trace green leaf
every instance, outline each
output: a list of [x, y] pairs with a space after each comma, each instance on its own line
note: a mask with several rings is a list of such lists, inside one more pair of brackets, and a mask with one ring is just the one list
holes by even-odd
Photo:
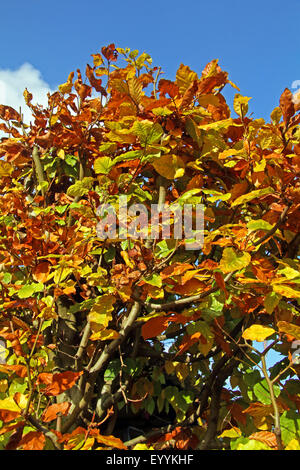
[[176, 240], [168, 239], [164, 240], [162, 240], [162, 241], [156, 244], [155, 252], [157, 257], [159, 258], [163, 258], [166, 257], [175, 249], [176, 245]]
[[118, 147], [116, 143], [112, 142], [107, 142], [100, 145], [99, 150], [100, 152], [105, 153], [112, 153], [116, 151]]
[[234, 100], [233, 107], [235, 111], [239, 116], [243, 118], [247, 113], [248, 111], [248, 103], [251, 98], [249, 97], [243, 96], [240, 94], [236, 94]]
[[[255, 395], [260, 402], [266, 405], [270, 405], [272, 403], [269, 390], [268, 385], [265, 379], [264, 379], [254, 385], [253, 390], [255, 394]], [[273, 388], [275, 397], [278, 397], [280, 393], [280, 388], [277, 384], [273, 384]]]
[[34, 284], [29, 284], [23, 285], [19, 291], [18, 290], [17, 296], [21, 299], [32, 297], [34, 293], [43, 291], [43, 284], [37, 283], [32, 283]]
[[252, 370], [250, 369], [248, 373], [248, 371], [244, 374], [243, 379], [247, 386], [251, 388], [253, 388], [255, 384], [261, 381], [261, 376], [259, 371], [257, 370]]
[[89, 177], [84, 177], [83, 179], [70, 186], [67, 191], [67, 195], [73, 197], [86, 195], [92, 187], [94, 179], [95, 178]]
[[154, 108], [152, 109], [152, 113], [157, 116], [167, 116], [174, 113], [168, 108], [166, 106], [164, 107], [160, 107]]
[[144, 407], [147, 412], [151, 415], [154, 413], [155, 407], [155, 402], [152, 397], [151, 397], [146, 400], [145, 405]]
[[230, 441], [231, 450], [271, 450], [271, 448], [262, 442], [259, 441], [255, 439], [251, 439], [244, 437], [240, 437], [240, 438], [233, 440]]
[[143, 155], [141, 150], [135, 150], [133, 151], [129, 151], [122, 154], [113, 159], [112, 164], [113, 165], [117, 164], [116, 163], [133, 160], [141, 158], [142, 156]]
[[293, 410], [288, 410], [290, 411], [286, 411], [281, 415], [280, 420], [281, 436], [284, 444], [287, 445], [291, 440], [300, 436], [300, 420], [299, 413]]
[[113, 163], [111, 158], [107, 156], [103, 156], [96, 159], [94, 163], [94, 169], [96, 174], [108, 174], [110, 171], [112, 167]]
[[268, 231], [272, 229], [273, 226], [268, 222], [262, 219], [257, 219], [259, 220], [253, 220], [247, 223], [247, 227], [250, 232], [258, 230], [264, 230]]
[[254, 199], [259, 198], [262, 196], [266, 195], [271, 194], [275, 191], [272, 187], [266, 187], [268, 188], [264, 188], [257, 190], [251, 191], [250, 193], [246, 194], [243, 195], [239, 197], [232, 202], [231, 207], [234, 207], [238, 205], [246, 203]]
[[147, 277], [148, 278], [143, 278], [143, 279], [146, 283], [159, 288], [162, 286], [162, 280], [159, 274], [153, 273], [152, 275]]
[[[104, 258], [105, 262], [110, 263], [112, 262], [116, 255], [116, 250], [114, 246], [110, 245], [107, 249], [104, 254]], [[102, 251], [102, 248], [101, 249]]]
[[153, 144], [158, 142], [163, 134], [164, 133], [163, 129], [159, 123], [154, 123], [148, 120], [143, 120], [139, 121], [136, 121], [133, 126], [132, 130], [135, 135], [139, 138], [140, 143], [144, 146]]
[[251, 261], [251, 255], [246, 252], [244, 253], [235, 251], [232, 247], [226, 247], [223, 252], [222, 258], [220, 262], [220, 268], [223, 273], [227, 273], [242, 269], [248, 266]]
[[68, 208], [68, 204], [61, 206], [56, 206], [55, 208], [56, 212], [60, 215], [63, 215], [67, 208]]
[[10, 283], [12, 279], [12, 275], [10, 273], [6, 272], [5, 272], [2, 279], [2, 283], [4, 284], [8, 284]]
[[203, 190], [201, 191], [205, 194], [208, 194], [207, 200], [211, 202], [215, 202], [220, 200], [222, 201], [226, 201], [230, 199], [231, 197], [231, 193], [223, 193], [218, 191], [212, 190]]
[[275, 292], [271, 292], [269, 293], [268, 293], [264, 301], [264, 306], [268, 314], [272, 314], [274, 310], [277, 306], [278, 305], [281, 298], [281, 295], [280, 295]]
[[187, 117], [185, 125], [185, 128], [187, 132], [190, 136], [197, 144], [199, 148], [200, 148], [203, 142], [202, 135], [201, 137], [201, 132], [198, 127], [196, 123], [191, 117]]
[[121, 368], [121, 363], [119, 359], [114, 359], [116, 360], [111, 361], [104, 373], [104, 378], [105, 382], [111, 382], [119, 375]]

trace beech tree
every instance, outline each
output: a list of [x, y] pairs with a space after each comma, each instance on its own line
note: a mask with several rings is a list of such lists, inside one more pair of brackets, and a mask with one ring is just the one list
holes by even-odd
[[[24, 123], [21, 111], [1, 104], [0, 175], [0, 337], [5, 345], [5, 360], [0, 366], [0, 444], [2, 449], [77, 449], [194, 449], [268, 450], [300, 449], [299, 395], [297, 343], [300, 339], [300, 284], [299, 259], [300, 197], [300, 101], [286, 88], [267, 122], [248, 113], [249, 101], [214, 59], [199, 74], [181, 63], [174, 81], [166, 78], [148, 54], [109, 45], [92, 56], [93, 64], [87, 65], [84, 79], [79, 69], [51, 95], [45, 108], [35, 103], [29, 89], [24, 91], [24, 99], [32, 114], [32, 122]], [[141, 224], [140, 214], [131, 214], [126, 220], [105, 216], [105, 230], [116, 224], [116, 237], [105, 237], [96, 229], [103, 220], [98, 208], [104, 204], [116, 209], [125, 196], [127, 202], [148, 208], [157, 203], [159, 208], [189, 205], [196, 220], [196, 206], [203, 206], [203, 245], [192, 250], [184, 238], [174, 237], [175, 216], [169, 220], [170, 237], [165, 237], [161, 227], [156, 237], [120, 236], [131, 223]], [[225, 86], [236, 89], [232, 112], [221, 92]], [[151, 217], [147, 226], [155, 225]]]

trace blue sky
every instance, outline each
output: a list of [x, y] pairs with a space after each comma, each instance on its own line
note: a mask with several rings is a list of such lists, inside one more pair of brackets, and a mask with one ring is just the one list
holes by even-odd
[[[175, 0], [153, 0], [147, 3], [140, 0], [113, 1], [89, 0], [52, 0], [48, 2], [41, 0], [16, 0], [12, 2], [1, 2], [0, 80], [3, 69], [11, 73], [5, 76], [9, 86], [21, 87], [28, 76], [21, 70], [22, 79], [12, 85], [13, 74], [25, 63], [30, 64], [36, 75], [36, 87], [55, 89], [57, 85], [65, 81], [69, 73], [79, 67], [83, 72], [87, 62], [92, 63], [91, 53], [97, 53], [102, 46], [113, 42], [119, 47], [128, 47], [149, 53], [153, 58], [154, 64], [162, 66], [166, 78], [173, 78], [181, 61], [199, 73], [210, 59], [218, 58], [221, 66], [229, 72], [229, 78], [239, 86], [243, 95], [251, 96], [250, 109], [254, 116], [268, 119], [273, 108], [278, 105], [279, 96], [285, 87], [291, 88], [293, 81], [300, 78], [299, 30], [300, 0], [281, 1], [271, 0], [244, 2], [240, 0], [189, 1]], [[228, 88], [225, 94], [231, 104], [235, 91]], [[0, 98], [8, 100], [13, 90], [1, 93]]]

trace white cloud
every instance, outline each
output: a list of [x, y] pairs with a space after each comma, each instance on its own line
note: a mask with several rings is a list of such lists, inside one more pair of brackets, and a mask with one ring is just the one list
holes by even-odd
[[47, 106], [47, 92], [53, 93], [48, 83], [44, 81], [39, 70], [38, 70], [29, 63], [25, 63], [16, 70], [6, 69], [0, 69], [0, 104], [4, 105], [8, 105], [19, 111], [20, 106], [24, 117], [24, 122], [29, 124], [31, 117], [31, 113], [25, 102], [23, 95], [23, 93], [26, 87], [33, 96], [32, 103]]

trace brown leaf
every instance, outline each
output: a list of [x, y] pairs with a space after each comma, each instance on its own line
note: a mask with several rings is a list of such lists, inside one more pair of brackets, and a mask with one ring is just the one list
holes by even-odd
[[106, 47], [102, 47], [101, 51], [105, 58], [109, 61], [116, 61], [118, 56], [118, 53], [116, 49], [115, 48], [115, 44], [112, 43]]
[[282, 94], [279, 102], [280, 108], [282, 112], [284, 121], [286, 126], [287, 126], [289, 122], [291, 117], [294, 115], [295, 111], [293, 100], [293, 95], [291, 91], [287, 88], [286, 88]]
[[33, 268], [32, 273], [34, 280], [38, 281], [36, 282], [44, 283], [46, 282], [50, 271], [50, 264], [47, 262], [42, 262]]
[[22, 447], [25, 450], [43, 450], [46, 440], [46, 439], [43, 433], [38, 431], [31, 431], [25, 435], [20, 442], [18, 447]]
[[20, 114], [11, 107], [9, 106], [0, 105], [0, 118], [7, 121], [13, 119], [11, 120], [21, 121], [21, 117]]
[[156, 317], [149, 320], [142, 326], [142, 335], [144, 339], [145, 340], [159, 335], [167, 328], [168, 324], [168, 318], [164, 317], [159, 316], [161, 317]]
[[167, 93], [171, 98], [175, 98], [179, 93], [179, 89], [178, 85], [173, 82], [169, 80], [163, 79], [162, 78], [159, 82], [158, 87], [159, 93], [160, 91], [160, 96], [165, 96]]
[[277, 443], [275, 434], [273, 432], [265, 431], [259, 431], [261, 432], [256, 432], [250, 435], [249, 438], [250, 439], [258, 440], [258, 441], [262, 442], [268, 446], [274, 449], [277, 449]]
[[71, 405], [69, 402], [62, 402], [60, 403], [51, 405], [44, 411], [43, 416], [42, 418], [44, 422], [49, 422], [57, 418], [58, 413], [60, 413], [64, 416], [68, 414], [69, 409]]
[[107, 95], [106, 91], [102, 86], [102, 80], [100, 79], [96, 79], [94, 76], [93, 70], [87, 63], [86, 70], [86, 75], [88, 78], [92, 87], [98, 92], [102, 93], [105, 97]]

